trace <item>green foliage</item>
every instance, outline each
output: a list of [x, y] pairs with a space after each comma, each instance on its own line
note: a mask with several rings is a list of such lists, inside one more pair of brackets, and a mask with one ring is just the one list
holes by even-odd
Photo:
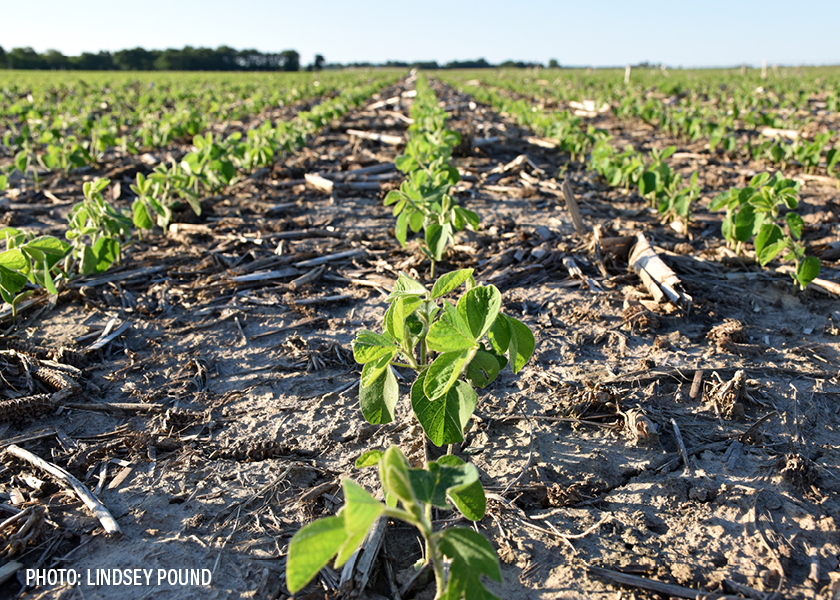
[[[410, 398], [413, 411], [429, 439], [438, 446], [463, 441], [463, 432], [477, 404], [478, 398], [475, 389], [488, 386], [509, 363], [514, 373], [520, 372], [535, 350], [534, 336], [526, 325], [514, 318], [501, 313], [501, 294], [493, 285], [477, 286], [469, 268], [442, 275], [430, 292], [420, 283], [401, 273], [388, 299], [390, 306], [385, 314], [382, 334], [366, 330], [359, 332], [353, 342], [354, 359], [363, 365], [360, 392], [361, 409], [368, 422], [378, 424], [391, 423], [399, 396], [399, 387], [391, 366], [410, 367], [418, 375], [411, 387]], [[464, 285], [465, 292], [454, 305], [443, 297]]]
[[[805, 170], [807, 172], [813, 172], [819, 165], [823, 155], [823, 150], [828, 143], [832, 136], [832, 132], [825, 132], [816, 135], [812, 141], [798, 139], [793, 148], [793, 154], [795, 158]], [[826, 154], [827, 162], [832, 159]], [[828, 167], [826, 171], [831, 172], [831, 167]]]
[[827, 172], [831, 175], [840, 176], [840, 174], [835, 170], [839, 162], [840, 164], [840, 147], [834, 147], [829, 150], [826, 154], [826, 168]]
[[538, 134], [555, 139], [562, 150], [581, 160], [587, 151], [586, 138], [591, 131], [596, 134], [588, 148], [598, 143], [597, 131], [563, 107], [573, 101], [592, 100], [595, 107], [607, 102], [614, 115], [634, 127], [639, 120], [667, 134], [692, 142], [707, 140], [709, 152], [734, 156], [746, 156], [785, 167], [796, 162], [809, 172], [824, 167], [832, 175], [831, 150], [826, 145], [835, 134], [822, 132], [809, 140], [800, 135], [795, 142], [782, 139], [767, 139], [764, 128], [791, 129], [804, 134], [805, 127], [815, 119], [813, 102], [825, 103], [826, 112], [836, 111], [840, 103], [840, 80], [836, 69], [784, 69], [773, 70], [773, 78], [765, 80], [725, 70], [680, 70], [663, 73], [634, 69], [631, 85], [623, 83], [624, 69], [588, 71], [565, 69], [537, 80], [530, 71], [501, 70], [491, 71], [468, 71], [441, 74], [451, 83], [470, 93], [481, 102], [489, 102]]
[[621, 186], [628, 188], [635, 186], [640, 195], [648, 199], [652, 207], [656, 208], [663, 219], [670, 221], [680, 220], [687, 223], [691, 214], [691, 205], [699, 195], [701, 188], [697, 181], [698, 175], [695, 171], [687, 185], [683, 184], [682, 177], [674, 172], [665, 161], [676, 151], [676, 146], [671, 146], [661, 151], [653, 149], [647, 161], [643, 154], [634, 150], [630, 145], [621, 153], [617, 153], [611, 144], [609, 138], [605, 138], [599, 141], [592, 150], [589, 165], [605, 179], [608, 184], [614, 187]]
[[[171, 143], [195, 141], [194, 156], [185, 160], [203, 176], [202, 187], [213, 193], [233, 180], [230, 163], [238, 169], [250, 170], [271, 164], [275, 153], [294, 150], [302, 145], [306, 136], [368, 97], [374, 91], [396, 78], [396, 73], [323, 73], [315, 80], [312, 75], [274, 74], [247, 75], [243, 74], [184, 75], [154, 74], [86, 74], [82, 81], [77, 74], [56, 72], [50, 73], [16, 73], [13, 79], [5, 81], [0, 76], [0, 110], [4, 123], [3, 143], [15, 156], [15, 166], [23, 173], [38, 177], [32, 165], [40, 165], [43, 169], [64, 171], [98, 163], [110, 152], [129, 154], [165, 147]], [[235, 132], [228, 136], [208, 136], [207, 129], [214, 123], [245, 120], [264, 111], [332, 94], [336, 95], [290, 121], [273, 123], [270, 119], [258, 119], [262, 124], [246, 133]]]
[[[432, 508], [451, 510], [455, 507], [466, 518], [475, 521], [482, 519], [487, 507], [477, 468], [449, 454], [421, 469], [411, 468], [400, 450], [393, 446], [384, 452], [374, 451], [365, 453], [356, 463], [357, 467], [377, 466], [386, 502], [379, 502], [365, 490], [347, 478], [342, 481], [345, 503], [336, 516], [327, 517], [306, 525], [292, 539], [289, 545], [286, 575], [288, 589], [293, 594], [301, 590], [335, 556], [335, 568], [340, 568], [350, 557], [379, 518], [384, 517], [402, 521], [417, 528], [424, 539], [426, 547], [425, 560], [434, 570], [437, 587], [436, 599], [467, 600], [497, 598], [484, 587], [481, 574], [501, 583], [499, 563], [492, 546], [482, 535], [469, 529], [452, 528], [437, 532], [432, 529]], [[451, 559], [448, 576], [444, 568], [444, 557]]]
[[[172, 207], [166, 202], [160, 200], [166, 198], [165, 188], [166, 176], [159, 177], [157, 181], [151, 177], [147, 179], [142, 173], [137, 173], [135, 185], [130, 186], [131, 191], [135, 193], [137, 197], [132, 203], [132, 218], [135, 227], [140, 230], [151, 230], [155, 223], [166, 231], [172, 219]], [[163, 183], [159, 180], [163, 179]]]
[[57, 295], [56, 278], [65, 276], [60, 269], [60, 263], [70, 250], [69, 244], [51, 236], [35, 236], [10, 227], [0, 229], [0, 241], [5, 240], [5, 251], [0, 252], [0, 297], [14, 309], [28, 293], [25, 289], [28, 284], [47, 289], [50, 294]]
[[[802, 290], [818, 276], [820, 268], [819, 258], [805, 256], [805, 248], [801, 238], [804, 222], [799, 214], [792, 211], [798, 207], [799, 183], [783, 177], [778, 171], [772, 177], [766, 173], [761, 173], [752, 178], [747, 188], [732, 188], [713, 199], [709, 210], [727, 210], [722, 225], [722, 233], [728, 244], [740, 253], [744, 243], [753, 240], [756, 256], [761, 265], [765, 265], [780, 255], [784, 261], [793, 261], [795, 266], [792, 277]], [[780, 226], [780, 212], [783, 208], [787, 211]]]
[[[50, 87], [38, 101], [31, 92], [23, 94], [27, 101], [8, 104], [8, 98], [20, 98], [20, 90], [0, 89], [0, 106], [7, 127], [2, 142], [16, 153], [12, 165], [25, 176], [30, 172], [37, 186], [38, 171], [33, 165], [33, 159], [46, 169], [68, 169], [95, 162], [117, 144], [124, 154], [148, 145], [163, 145], [188, 135], [195, 147], [179, 162], [159, 165], [147, 178], [139, 172], [131, 191], [136, 195], [129, 210], [118, 210], [102, 197], [110, 181], [102, 178], [83, 184], [84, 199], [69, 212], [66, 236], [70, 244], [47, 236], [36, 238], [9, 228], [2, 230], [8, 249], [0, 255], [0, 290], [3, 300], [15, 307], [29, 292], [28, 285], [46, 288], [52, 295], [57, 293], [55, 278], [69, 276], [59, 267], [65, 257], [64, 271], [71, 272], [71, 253], [75, 270], [82, 274], [103, 272], [120, 259], [123, 247], [132, 240], [133, 230], [150, 230], [156, 224], [166, 229], [171, 221], [174, 207], [184, 200], [200, 215], [202, 196], [224, 190], [241, 178], [241, 171], [271, 164], [276, 151], [291, 151], [303, 145], [307, 136], [368, 98], [372, 93], [396, 77], [393, 73], [373, 76], [367, 84], [354, 87], [364, 75], [342, 76], [344, 91], [291, 121], [272, 124], [267, 121], [257, 129], [249, 131], [246, 140], [237, 132], [223, 139], [201, 132], [207, 125], [207, 118], [192, 107], [196, 98], [188, 93], [184, 99], [190, 108], [176, 105], [175, 113], [155, 113], [172, 100], [167, 86], [158, 96], [142, 89], [137, 81], [132, 81], [119, 93], [82, 84], [78, 95], [54, 85], [54, 76], [48, 79]], [[254, 87], [246, 87], [247, 100], [238, 99], [233, 104], [249, 102], [260, 109], [336, 90], [315, 82], [309, 90], [293, 88], [282, 96], [272, 95], [255, 105]], [[110, 110], [113, 105], [125, 105], [135, 102], [141, 107], [130, 117], [117, 111], [70, 126], [71, 114]], [[223, 119], [244, 115], [222, 106], [211, 85], [206, 110]], [[61, 113], [57, 101], [59, 94], [65, 102], [60, 107], [69, 107], [69, 113]], [[0, 175], [0, 192], [9, 184], [6, 174]], [[128, 128], [129, 133], [117, 135]]]
[[85, 182], [83, 186], [84, 200], [73, 207], [68, 216], [68, 230], [65, 237], [71, 242], [73, 256], [77, 259], [79, 272], [83, 274], [103, 272], [120, 259], [122, 246], [131, 236], [132, 221], [130, 217], [117, 210], [103, 198], [102, 193], [111, 181], [107, 179], [98, 179], [92, 182]]
[[412, 110], [413, 123], [409, 129], [410, 136], [403, 154], [395, 160], [396, 167], [409, 176], [397, 190], [390, 191], [384, 201], [385, 206], [393, 206], [393, 215], [398, 218], [395, 227], [395, 236], [403, 247], [406, 243], [409, 229], [415, 233], [424, 230], [422, 250], [431, 262], [431, 272], [434, 277], [435, 263], [441, 261], [446, 249], [454, 240], [454, 234], [468, 225], [477, 230], [480, 218], [474, 212], [461, 208], [449, 192], [452, 185], [459, 181], [458, 171], [450, 162], [452, 151], [461, 142], [459, 134], [445, 128], [446, 113], [438, 107], [436, 97], [423, 76], [419, 75], [417, 82], [417, 95]]

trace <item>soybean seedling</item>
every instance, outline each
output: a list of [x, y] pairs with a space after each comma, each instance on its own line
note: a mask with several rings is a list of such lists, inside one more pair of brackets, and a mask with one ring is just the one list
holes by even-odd
[[[390, 306], [385, 314], [382, 335], [368, 330], [360, 331], [353, 342], [354, 359], [364, 365], [361, 376], [360, 401], [364, 418], [373, 425], [392, 422], [399, 397], [399, 387], [392, 367], [410, 368], [417, 374], [409, 392], [413, 412], [431, 441], [437, 446], [463, 442], [463, 432], [477, 404], [476, 388], [483, 388], [490, 384], [509, 363], [514, 374], [522, 369], [535, 351], [534, 335], [523, 322], [501, 313], [501, 294], [494, 285], [477, 286], [471, 269], [463, 269], [446, 274], [436, 281], [431, 292], [421, 283], [401, 273], [388, 299]], [[467, 290], [454, 305], [443, 297], [463, 285]]]
[[[484, 517], [486, 506], [486, 498], [475, 467], [449, 455], [428, 464], [425, 469], [412, 469], [399, 449], [393, 445], [386, 452], [372, 451], [364, 454], [356, 463], [357, 467], [377, 465], [386, 502], [379, 502], [363, 488], [346, 478], [342, 481], [345, 503], [337, 515], [323, 518], [307, 525], [297, 532], [289, 544], [286, 574], [288, 590], [293, 594], [302, 589], [335, 556], [335, 567], [339, 568], [350, 558], [369, 531], [381, 517], [399, 520], [417, 528], [425, 541], [425, 557], [417, 568], [430, 565], [435, 575], [436, 587], [435, 600], [489, 600], [497, 597], [487, 590], [481, 580], [481, 574], [501, 583], [501, 575], [498, 559], [492, 546], [481, 534], [467, 528], [452, 528], [435, 532], [432, 527], [432, 508], [451, 509], [450, 502], [469, 520], [477, 521]], [[448, 571], [444, 567], [445, 557], [451, 560]]]

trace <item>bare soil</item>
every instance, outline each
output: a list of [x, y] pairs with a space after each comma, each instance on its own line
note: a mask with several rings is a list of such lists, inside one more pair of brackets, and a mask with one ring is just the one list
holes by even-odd
[[[700, 168], [706, 188], [695, 219], [683, 234], [660, 224], [641, 198], [613, 189], [555, 151], [527, 143], [528, 131], [446, 86], [435, 87], [465, 141], [455, 159], [463, 174], [457, 199], [482, 217], [480, 232], [464, 232], [438, 271], [474, 267], [478, 279], [500, 287], [506, 311], [527, 323], [537, 335], [536, 355], [518, 376], [506, 373], [480, 395], [479, 407], [458, 454], [477, 464], [490, 498], [488, 515], [476, 527], [492, 541], [503, 563], [504, 584], [489, 586], [502, 598], [655, 598], [660, 594], [617, 583], [592, 566], [696, 590], [738, 597], [837, 598], [840, 512], [840, 381], [840, 303], [814, 288], [794, 295], [789, 277], [729, 256], [719, 235], [720, 216], [703, 210], [708, 198], [757, 169], [757, 165], [728, 163], [677, 141], [688, 169]], [[70, 471], [96, 493], [121, 526], [122, 536], [109, 537], [82, 504], [29, 464], [6, 454], [0, 467], [0, 503], [40, 508], [39, 535], [12, 557], [28, 568], [117, 569], [210, 569], [213, 583], [206, 587], [89, 585], [25, 587], [25, 570], [0, 585], [0, 596], [27, 598], [285, 598], [284, 559], [288, 540], [302, 526], [341, 507], [339, 477], [350, 476], [377, 492], [374, 474], [352, 467], [361, 452], [398, 443], [415, 461], [423, 455], [421, 431], [404, 403], [394, 424], [367, 425], [358, 407], [358, 369], [349, 347], [356, 330], [379, 327], [388, 290], [400, 270], [425, 280], [429, 271], [414, 242], [402, 250], [393, 238], [393, 220], [381, 197], [401, 180], [395, 170], [379, 175], [381, 190], [358, 189], [340, 173], [393, 161], [400, 149], [346, 135], [347, 128], [404, 135], [411, 99], [383, 109], [355, 111], [283, 162], [244, 181], [227, 196], [208, 199], [201, 217], [184, 214], [168, 234], [151, 236], [132, 245], [120, 266], [103, 275], [73, 282], [53, 306], [41, 300], [6, 333], [48, 349], [88, 347], [111, 320], [129, 327], [98, 351], [49, 355], [60, 364], [79, 364], [78, 388], [59, 410], [23, 409], [0, 427], [0, 447], [16, 444]], [[643, 233], [680, 278], [694, 304], [686, 310], [650, 305], [647, 291], [621, 255], [594, 255], [591, 236], [576, 235], [558, 187], [548, 187], [563, 166], [589, 225], [600, 227], [602, 237]], [[3, 221], [57, 233], [88, 172], [49, 182], [58, 204], [41, 193], [20, 193]], [[412, 530], [391, 524], [365, 596], [391, 598], [410, 577], [422, 551]], [[813, 253], [838, 236], [838, 189], [804, 178], [803, 196]], [[40, 377], [28, 382], [20, 359], [10, 352], [0, 357], [3, 398], [56, 389]], [[104, 169], [126, 190], [135, 172], [150, 167], [130, 157]], [[339, 574], [326, 571], [300, 597], [335, 597]], [[304, 185], [303, 175], [316, 172], [339, 181], [331, 195]], [[402, 598], [433, 598], [433, 584], [422, 578]], [[645, 143], [656, 148], [675, 143], [651, 130]], [[1, 552], [17, 539], [13, 526], [0, 531]], [[354, 254], [312, 267], [305, 261], [350, 251]], [[838, 265], [824, 256], [822, 278], [835, 279]], [[619, 135], [627, 125], [606, 119], [599, 124]], [[381, 93], [384, 100], [406, 90], [403, 84]], [[568, 258], [580, 268], [583, 277], [569, 276]], [[452, 513], [439, 514], [441, 527], [452, 523]], [[680, 438], [689, 456], [688, 466], [680, 457]], [[523, 153], [530, 160], [502, 169]], [[28, 348], [42, 365], [48, 356]]]

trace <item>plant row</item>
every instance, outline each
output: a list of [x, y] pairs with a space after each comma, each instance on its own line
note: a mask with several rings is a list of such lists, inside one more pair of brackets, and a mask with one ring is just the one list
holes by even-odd
[[121, 86], [102, 82], [102, 87], [86, 86], [81, 79], [66, 87], [41, 88], [37, 94], [14, 87], [5, 89], [0, 105], [0, 136], [5, 151], [15, 158], [11, 168], [35, 174], [36, 167], [50, 171], [71, 169], [99, 163], [107, 156], [118, 154], [132, 154], [164, 147], [176, 141], [186, 141], [218, 124], [227, 124], [268, 110], [329, 95], [383, 79], [381, 75], [373, 77], [361, 74], [352, 77], [328, 77], [324, 82], [310, 77], [295, 77], [274, 89], [254, 85], [233, 85], [225, 78], [217, 85], [208, 85], [207, 79], [202, 87], [190, 88], [172, 81], [156, 86], [156, 80], [144, 84], [125, 78]]
[[[394, 421], [401, 394], [399, 380], [410, 379], [410, 409], [423, 431], [422, 445], [450, 446], [450, 453], [419, 468], [412, 468], [398, 447], [366, 452], [356, 462], [358, 468], [377, 465], [385, 502], [381, 502], [350, 480], [343, 481], [345, 503], [338, 514], [307, 524], [290, 541], [287, 565], [287, 585], [292, 594], [303, 588], [334, 556], [336, 569], [345, 563], [381, 517], [399, 520], [417, 528], [425, 543], [424, 557], [414, 568], [430, 567], [435, 576], [437, 599], [487, 599], [496, 597], [485, 588], [482, 575], [501, 582], [498, 558], [489, 542], [475, 530], [453, 527], [435, 531], [432, 526], [433, 509], [456, 509], [466, 518], [476, 522], [485, 516], [486, 498], [476, 467], [450, 454], [452, 444], [461, 443], [479, 400], [477, 391], [493, 383], [507, 366], [517, 374], [533, 355], [536, 340], [528, 326], [512, 316], [503, 314], [501, 293], [493, 285], [478, 285], [470, 268], [443, 274], [430, 288], [401, 273], [390, 295], [380, 331], [361, 330], [352, 342], [355, 361], [362, 365], [359, 396], [362, 414], [369, 423], [381, 425]], [[478, 216], [458, 206], [448, 192], [459, 176], [450, 161], [453, 148], [461, 142], [458, 134], [446, 128], [446, 116], [424, 76], [417, 77], [417, 94], [412, 110], [413, 123], [405, 151], [395, 162], [407, 177], [398, 190], [390, 192], [384, 200], [397, 217], [395, 236], [404, 246], [408, 230], [424, 233], [422, 251], [430, 258], [432, 271], [456, 232], [467, 224], [478, 227]], [[447, 298], [463, 287], [464, 291], [454, 303]], [[411, 374], [397, 377], [397, 369]]]
[[[638, 119], [671, 135], [690, 141], [707, 140], [709, 150], [732, 156], [746, 156], [754, 160], [763, 160], [784, 168], [795, 162], [808, 172], [820, 170], [839, 177], [840, 148], [830, 122], [827, 130], [808, 137], [799, 134], [793, 141], [778, 135], [768, 137], [761, 133], [766, 127], [772, 130], [791, 129], [801, 133], [812, 127], [826, 128], [810, 104], [826, 107], [825, 113], [836, 112], [838, 100], [837, 87], [833, 89], [819, 78], [814, 83], [797, 77], [778, 82], [763, 82], [765, 87], [756, 88], [756, 82], [742, 77], [704, 76], [642, 79], [651, 86], [625, 85], [618, 74], [581, 75], [564, 73], [552, 83], [528, 77], [527, 72], [506, 72], [495, 75], [482, 75], [478, 81], [522, 96], [563, 103], [591, 99], [595, 108], [607, 104], [617, 117], [627, 120]], [[463, 82], [467, 75], [457, 76]]]
[[[476, 390], [489, 386], [508, 365], [515, 374], [521, 370], [535, 351], [534, 335], [524, 323], [501, 312], [501, 293], [493, 285], [477, 285], [471, 269], [463, 269], [441, 276], [429, 291], [423, 284], [401, 273], [387, 299], [389, 307], [384, 316], [381, 333], [365, 330], [359, 332], [353, 342], [354, 360], [363, 365], [359, 397], [364, 419], [373, 424], [387, 424], [394, 420], [401, 392], [395, 368], [414, 372], [409, 394], [411, 410], [424, 431], [424, 438], [439, 447], [464, 441], [464, 433], [479, 401]], [[486, 498], [475, 467], [449, 454], [435, 461], [427, 461], [423, 468], [410, 468], [403, 454], [394, 446], [386, 451], [376, 450], [364, 453], [357, 461], [357, 468], [378, 464], [385, 502], [379, 502], [351, 481], [344, 480], [345, 504], [337, 516], [321, 519], [304, 527], [291, 540], [287, 565], [287, 584], [292, 594], [303, 588], [334, 556], [336, 569], [347, 560], [380, 516], [401, 520], [418, 528], [426, 544], [424, 559], [416, 567], [430, 566], [435, 574], [438, 598], [495, 598], [479, 579], [482, 574], [501, 582], [496, 552], [484, 537], [469, 529], [451, 528], [435, 532], [432, 527], [432, 508], [458, 509], [465, 518], [478, 522], [485, 514]], [[466, 290], [454, 303], [445, 298], [463, 286]], [[443, 557], [451, 558], [448, 574], [444, 569]]]
[[10, 228], [0, 229], [0, 240], [5, 240], [6, 250], [0, 253], [0, 297], [14, 308], [36, 288], [43, 288], [52, 294], [57, 294], [56, 281], [65, 281], [76, 274], [102, 273], [120, 259], [123, 248], [144, 231], [152, 230], [156, 225], [167, 230], [177, 204], [185, 203], [200, 215], [202, 198], [223, 191], [252, 169], [272, 163], [276, 153], [290, 152], [303, 146], [308, 136], [362, 102], [386, 83], [381, 81], [363, 87], [347, 90], [338, 97], [320, 104], [311, 111], [299, 113], [295, 119], [272, 126], [269, 122], [251, 131], [246, 139], [233, 135], [222, 141], [215, 140], [212, 134], [194, 136], [194, 149], [179, 162], [158, 165], [148, 177], [139, 172], [131, 191], [136, 195], [129, 209], [118, 209], [106, 200], [102, 193], [111, 182], [107, 179], [98, 179], [83, 185], [84, 199], [73, 207], [68, 216], [67, 242], [51, 236], [36, 236]]
[[[576, 149], [585, 148], [589, 152], [587, 166], [602, 176], [607, 185], [634, 190], [651, 204], [665, 220], [686, 222], [690, 219], [692, 203], [700, 196], [697, 171], [686, 181], [667, 164], [666, 160], [677, 150], [673, 145], [661, 151], [654, 149], [646, 155], [628, 145], [622, 152], [612, 146], [609, 134], [589, 128], [583, 134], [578, 120], [567, 111], [546, 111], [491, 89], [483, 87], [473, 91], [475, 97], [510, 115], [520, 123], [543, 135], [557, 140], [561, 149], [568, 151], [570, 143]], [[805, 247], [801, 239], [804, 222], [794, 210], [798, 204], [799, 184], [784, 178], [779, 171], [774, 176], [764, 173], [757, 175], [746, 189], [731, 189], [718, 196], [710, 205], [711, 210], [728, 209], [722, 227], [722, 234], [729, 244], [741, 252], [743, 243], [753, 241], [757, 260], [763, 266], [778, 257], [794, 264], [793, 280], [802, 289], [819, 275], [820, 267], [819, 258], [805, 256]], [[571, 132], [565, 140], [555, 137]]]
[[384, 201], [386, 206], [393, 206], [393, 214], [397, 219], [395, 226], [395, 237], [405, 247], [409, 230], [415, 233], [423, 231], [422, 252], [431, 260], [431, 275], [434, 276], [435, 264], [441, 261], [446, 249], [454, 240], [454, 234], [468, 225], [477, 230], [480, 220], [474, 212], [460, 207], [450, 192], [451, 187], [459, 181], [459, 173], [451, 161], [452, 152], [461, 142], [460, 134], [446, 128], [446, 113], [439, 107], [436, 95], [430, 87], [424, 75], [420, 73], [416, 81], [416, 95], [411, 114], [414, 122], [409, 128], [409, 137], [404, 153], [395, 160], [396, 167], [408, 176], [398, 189], [388, 193]]
[[646, 154], [628, 146], [621, 152], [613, 146], [611, 136], [605, 131], [588, 126], [584, 129], [582, 119], [566, 110], [550, 111], [537, 107], [525, 100], [511, 98], [504, 93], [483, 86], [471, 91], [476, 100], [490, 104], [498, 111], [509, 115], [522, 125], [542, 136], [556, 141], [560, 150], [569, 153], [572, 158], [588, 164], [589, 168], [599, 173], [609, 185], [629, 189], [633, 188], [655, 208], [663, 219], [669, 221], [688, 221], [692, 202], [698, 198], [700, 190], [695, 173], [686, 181], [667, 164], [666, 159], [676, 151], [674, 146], [661, 151], [654, 150]]
[[[830, 144], [834, 134], [830, 131], [815, 134], [810, 140], [800, 135], [793, 140], [788, 140], [779, 135], [769, 137], [759, 132], [762, 128], [781, 129], [788, 125], [772, 115], [750, 112], [741, 115], [737, 108], [711, 109], [709, 105], [691, 106], [675, 106], [656, 99], [640, 101], [638, 97], [627, 96], [614, 110], [616, 115], [623, 118], [637, 118], [674, 136], [690, 141], [707, 140], [707, 147], [713, 153], [719, 150], [730, 156], [745, 156], [757, 161], [762, 160], [785, 168], [795, 162], [807, 172], [824, 169], [827, 174], [840, 177], [837, 167], [840, 156], [840, 146]], [[740, 132], [746, 132], [745, 144]], [[740, 116], [742, 124], [736, 123]]]

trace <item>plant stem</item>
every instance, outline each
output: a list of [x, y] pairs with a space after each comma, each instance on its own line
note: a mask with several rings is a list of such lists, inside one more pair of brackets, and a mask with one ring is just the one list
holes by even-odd
[[442, 561], [438, 555], [437, 550], [431, 540], [427, 538], [426, 543], [426, 548], [427, 554], [432, 563], [432, 567], [435, 575], [436, 585], [436, 589], [435, 600], [441, 598], [446, 588], [446, 584]]
[[425, 539], [427, 560], [431, 561], [431, 564], [435, 575], [436, 585], [436, 589], [435, 600], [441, 598], [446, 588], [446, 584], [443, 564], [436, 541], [433, 536], [431, 523], [432, 521], [432, 505], [428, 503], [425, 507], [424, 521], [421, 526], [421, 531]]

